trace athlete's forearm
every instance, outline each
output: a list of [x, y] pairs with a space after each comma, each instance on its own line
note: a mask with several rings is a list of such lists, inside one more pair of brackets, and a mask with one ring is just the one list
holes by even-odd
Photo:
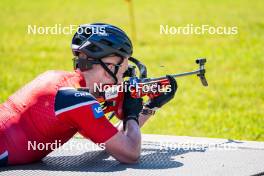
[[120, 146], [121, 148], [124, 147], [126, 148], [126, 158], [123, 158], [123, 163], [125, 160], [125, 163], [133, 163], [137, 162], [138, 158], [140, 157], [141, 149], [141, 135], [140, 128], [135, 120], [128, 120], [126, 123], [126, 130], [121, 132], [126, 136], [126, 145], [125, 143]]
[[141, 133], [140, 128], [136, 122], [137, 121], [132, 120], [128, 120], [126, 124], [125, 134], [129, 139], [130, 143], [131, 141], [131, 146], [133, 146], [135, 150], [133, 150], [137, 153], [140, 153], [141, 147]]
[[127, 163], [133, 163], [137, 162], [139, 155], [140, 157], [141, 147], [141, 136], [140, 127], [142, 127], [146, 121], [150, 118], [151, 115], [150, 114], [146, 114], [140, 113], [139, 116], [139, 126], [136, 121], [132, 120], [128, 120], [126, 123], [126, 127], [124, 132], [123, 125], [123, 121], [119, 121], [119, 122], [116, 126], [121, 133], [123, 133], [126, 137], [126, 142], [121, 144], [120, 145], [122, 150], [122, 147], [125, 147], [126, 150], [125, 155], [121, 155], [120, 152], [115, 156], [119, 161]]
[[141, 152], [141, 134], [140, 129], [136, 121], [132, 120], [128, 120], [126, 123], [126, 128], [124, 132], [124, 130], [120, 131], [106, 142], [106, 151], [108, 152], [115, 158], [119, 161], [123, 163], [135, 163], [137, 162]]

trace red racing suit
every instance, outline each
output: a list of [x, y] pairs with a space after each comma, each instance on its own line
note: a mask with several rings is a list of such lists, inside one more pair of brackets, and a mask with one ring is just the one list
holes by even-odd
[[105, 117], [100, 105], [89, 92], [79, 91], [75, 88], [86, 85], [84, 79], [79, 72], [53, 71], [47, 71], [39, 76], [9, 97], [7, 101], [0, 105], [0, 164], [25, 164], [40, 160], [52, 151], [51, 149], [45, 150], [33, 150], [29, 146], [29, 142], [41, 143], [52, 143], [58, 141], [62, 144], [66, 142], [78, 132], [95, 143], [104, 143], [119, 131]]

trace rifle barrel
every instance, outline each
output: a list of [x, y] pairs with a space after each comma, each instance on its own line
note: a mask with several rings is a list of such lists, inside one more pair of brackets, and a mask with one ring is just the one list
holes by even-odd
[[[185, 76], [189, 75], [198, 74], [201, 72], [200, 68], [199, 70], [188, 72], [181, 73], [179, 74], [174, 74], [170, 76], [173, 76], [174, 78], [179, 77]], [[162, 76], [164, 77], [153, 78], [147, 79], [147, 82], [160, 81], [158, 80], [166, 79], [166, 76]]]

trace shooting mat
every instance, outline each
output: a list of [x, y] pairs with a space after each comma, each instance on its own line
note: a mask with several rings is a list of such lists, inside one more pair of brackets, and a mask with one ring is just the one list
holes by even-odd
[[[264, 142], [237, 141], [233, 140], [206, 138], [202, 138], [174, 136], [150, 135], [143, 135], [142, 154], [139, 163], [130, 165], [121, 164], [111, 157], [105, 152], [92, 144], [89, 140], [83, 139], [72, 139], [60, 149], [53, 152], [38, 163], [21, 166], [11, 166], [4, 168], [0, 168], [0, 175], [23, 175], [27, 176], [32, 175], [52, 175], [57, 176], [61, 175], [65, 176], [72, 175], [110, 175], [114, 176], [139, 175], [143, 176], [158, 175], [168, 176], [173, 175], [233, 175], [254, 175], [264, 173]], [[90, 146], [84, 150], [81, 146]], [[71, 148], [68, 146], [80, 146], [75, 148]]]

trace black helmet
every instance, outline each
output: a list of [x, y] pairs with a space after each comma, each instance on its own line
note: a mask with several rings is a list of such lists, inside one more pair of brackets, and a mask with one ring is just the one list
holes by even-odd
[[[103, 23], [95, 23], [93, 24], [84, 24], [79, 26], [78, 30], [73, 37], [71, 46], [74, 57], [75, 55], [74, 62], [74, 69], [78, 68], [82, 71], [88, 70], [94, 64], [99, 64], [112, 76], [117, 84], [117, 79], [116, 75], [118, 71], [120, 65], [123, 61], [124, 58], [130, 58], [133, 52], [133, 47], [131, 41], [124, 31], [119, 28], [112, 25], [107, 24]], [[121, 57], [121, 61], [115, 66], [115, 70], [113, 73], [101, 59], [112, 54], [116, 55]], [[84, 53], [90, 58], [94, 60], [93, 61], [81, 58], [78, 57], [80, 51]]]
[[100, 59], [111, 54], [115, 54], [123, 58], [129, 57], [133, 54], [133, 49], [131, 41], [124, 31], [119, 28], [112, 25], [107, 24], [103, 23], [95, 23], [93, 24], [86, 24], [80, 25], [72, 40], [72, 44], [71, 47], [74, 55], [77, 56], [80, 51], [84, 53], [89, 57], [95, 59]]

